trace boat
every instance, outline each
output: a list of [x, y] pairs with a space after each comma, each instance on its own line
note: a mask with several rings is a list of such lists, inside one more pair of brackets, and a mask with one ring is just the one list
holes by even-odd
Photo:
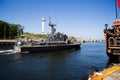
[[120, 19], [118, 17], [118, 9], [116, 8], [120, 7], [120, 0], [115, 0], [116, 6], [115, 7], [116, 11], [115, 9], [116, 13], [116, 17], [114, 21], [113, 22], [112, 28], [108, 28], [108, 24], [105, 24], [104, 34], [106, 49], [106, 53], [109, 58], [117, 60], [120, 60]]
[[22, 43], [21, 47], [20, 45], [21, 49], [21, 52], [43, 52], [58, 51], [72, 49], [80, 49], [81, 43], [74, 39], [73, 41], [73, 39], [69, 39], [67, 35], [59, 32], [56, 32], [55, 26], [57, 25], [51, 21], [50, 20], [49, 25], [51, 28], [51, 33], [49, 34], [47, 34], [47, 38], [45, 39], [40, 40], [38, 41], [34, 41], [29, 38], [28, 38], [26, 42]]
[[115, 20], [113, 23], [113, 25], [111, 29], [109, 27], [108, 29], [108, 24], [105, 24], [104, 34], [106, 46], [106, 54], [111, 58], [116, 58], [117, 59], [118, 58], [119, 60], [120, 56], [120, 20]]
[[93, 74], [94, 75], [89, 75], [89, 76], [88, 80], [120, 80], [120, 64], [112, 64], [112, 66], [108, 67], [108, 68], [103, 70], [99, 72], [94, 71]]

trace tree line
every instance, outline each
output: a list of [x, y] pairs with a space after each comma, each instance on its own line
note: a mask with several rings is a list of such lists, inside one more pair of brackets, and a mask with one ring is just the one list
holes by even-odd
[[19, 37], [23, 34], [24, 26], [23, 26], [19, 24], [11, 24], [7, 22], [0, 20], [0, 39], [14, 39]]

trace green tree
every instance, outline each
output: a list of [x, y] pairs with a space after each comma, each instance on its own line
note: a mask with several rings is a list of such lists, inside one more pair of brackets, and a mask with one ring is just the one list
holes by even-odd
[[24, 27], [22, 25], [18, 24], [11, 24], [4, 21], [0, 21], [0, 39], [15, 39], [15, 37], [17, 37], [21, 36], [22, 33], [23, 35], [23, 31]]
[[24, 27], [22, 25], [18, 24], [10, 24], [10, 31], [9, 31], [11, 38], [20, 37], [23, 33], [23, 31]]
[[9, 28], [9, 23], [2, 21], [0, 21], [0, 39], [8, 39], [9, 37], [9, 30], [10, 26]]
[[10, 24], [9, 34], [11, 35], [9, 35], [11, 39], [15, 38], [17, 36], [18, 32], [17, 25], [15, 24]]

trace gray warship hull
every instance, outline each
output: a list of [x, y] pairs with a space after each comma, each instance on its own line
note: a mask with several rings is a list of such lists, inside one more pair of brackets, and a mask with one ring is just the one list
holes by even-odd
[[44, 52], [57, 51], [65, 50], [74, 49], [80, 49], [80, 45], [82, 44], [66, 44], [62, 45], [50, 45], [52, 46], [48, 45], [45, 45], [41, 46], [43, 45], [39, 46], [30, 46], [32, 47], [28, 46], [21, 46], [21, 52]]

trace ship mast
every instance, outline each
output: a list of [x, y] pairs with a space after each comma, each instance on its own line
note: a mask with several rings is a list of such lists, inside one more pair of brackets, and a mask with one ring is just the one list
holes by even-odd
[[116, 16], [116, 20], [118, 18], [118, 14], [117, 5], [117, 0], [115, 0], [115, 8]]
[[116, 15], [116, 19], [118, 19], [118, 6], [117, 8], [118, 4], [118, 0], [115, 0], [115, 9]]

